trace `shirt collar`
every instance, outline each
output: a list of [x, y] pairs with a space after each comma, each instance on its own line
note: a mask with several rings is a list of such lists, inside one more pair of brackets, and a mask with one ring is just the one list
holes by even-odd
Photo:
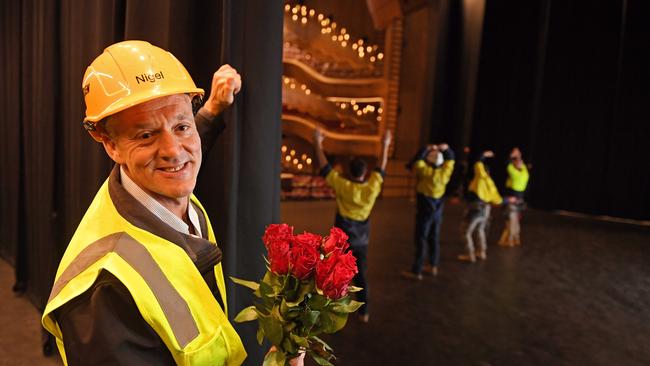
[[[120, 180], [125, 190], [130, 194], [141, 204], [162, 221], [177, 231], [185, 234], [190, 235], [189, 226], [182, 220], [165, 207], [159, 202], [152, 197], [136, 184], [124, 171], [122, 166], [120, 166]], [[198, 215], [192, 204], [188, 202], [188, 216], [190, 221], [197, 236], [202, 237], [202, 235]]]

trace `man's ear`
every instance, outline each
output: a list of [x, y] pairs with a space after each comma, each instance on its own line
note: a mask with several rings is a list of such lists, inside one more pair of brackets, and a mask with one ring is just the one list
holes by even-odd
[[121, 156], [118, 149], [117, 149], [115, 141], [105, 134], [102, 134], [101, 141], [103, 145], [106, 152], [113, 161], [120, 165], [124, 163], [124, 159]]

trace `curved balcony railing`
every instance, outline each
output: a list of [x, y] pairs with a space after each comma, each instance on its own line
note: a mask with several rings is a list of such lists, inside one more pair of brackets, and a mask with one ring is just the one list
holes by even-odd
[[[380, 137], [377, 135], [352, 135], [345, 133], [334, 132], [329, 130], [322, 130], [325, 137], [324, 146], [325, 151], [331, 151], [343, 155], [377, 156], [380, 148]], [[289, 134], [297, 136], [306, 141], [313, 141], [313, 132], [315, 128], [321, 126], [320, 122], [309, 118], [292, 114], [282, 114], [282, 127], [283, 133]]]

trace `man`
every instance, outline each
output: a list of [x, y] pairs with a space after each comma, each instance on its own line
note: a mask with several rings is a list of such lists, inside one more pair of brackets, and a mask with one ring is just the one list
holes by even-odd
[[444, 195], [454, 169], [455, 161], [455, 154], [446, 143], [436, 145], [428, 145], [419, 151], [406, 167], [415, 171], [417, 182], [416, 186], [417, 198], [416, 208], [415, 243], [416, 249], [413, 264], [410, 271], [403, 272], [402, 276], [421, 281], [425, 256], [425, 248], [427, 248], [430, 267], [426, 272], [436, 277], [438, 273], [440, 247], [439, 242], [440, 229], [443, 212]]
[[529, 179], [529, 172], [522, 158], [520, 149], [516, 147], [511, 151], [510, 158], [510, 162], [507, 167], [508, 177], [506, 181], [506, 190], [504, 200], [506, 207], [505, 213], [506, 219], [505, 226], [499, 241], [499, 245], [512, 247], [516, 245], [521, 245], [520, 238], [520, 226], [519, 222], [521, 213], [524, 207], [524, 195]]
[[210, 96], [195, 118], [192, 107], [203, 95], [181, 63], [170, 53], [143, 41], [126, 41], [109, 46], [86, 70], [82, 84], [87, 109], [84, 126], [95, 140], [102, 143], [107, 153], [116, 164], [108, 179], [101, 187], [77, 229], [61, 261], [42, 321], [45, 328], [54, 335], [64, 362], [69, 365], [115, 364], [122, 365], [240, 365], [247, 356], [242, 343], [227, 317], [225, 285], [220, 261], [222, 256], [205, 210], [192, 194], [202, 159], [200, 129], [207, 135], [219, 133], [224, 127], [211, 121], [234, 100], [241, 87], [241, 78], [233, 68], [225, 64], [214, 74]]
[[367, 173], [367, 166], [366, 162], [358, 158], [353, 159], [349, 164], [350, 172], [350, 178], [346, 179], [330, 166], [322, 147], [324, 137], [321, 130], [317, 128], [314, 132], [314, 144], [319, 165], [321, 169], [321, 174], [336, 193], [337, 212], [335, 219], [335, 226], [341, 229], [348, 235], [351, 250], [357, 261], [358, 271], [353, 280], [355, 285], [363, 289], [357, 293], [359, 301], [365, 303], [359, 310], [359, 319], [366, 324], [369, 320], [369, 311], [368, 307], [369, 295], [367, 276], [367, 256], [369, 237], [369, 216], [377, 198], [380, 193], [387, 163], [388, 150], [391, 142], [391, 132], [387, 131], [383, 140], [382, 149], [379, 166], [372, 172], [367, 180], [364, 179]]
[[[466, 254], [462, 254], [458, 256], [459, 260], [475, 263], [477, 257], [483, 260], [487, 258], [486, 252], [487, 248], [486, 235], [485, 230], [489, 221], [491, 204], [502, 204], [502, 199], [490, 175], [486, 163], [487, 159], [494, 157], [493, 151], [484, 151], [478, 160], [474, 165], [474, 176], [468, 188], [468, 207], [466, 215], [466, 226], [465, 230], [466, 250]], [[474, 246], [473, 237], [475, 230], [478, 234], [479, 242], [479, 249], [477, 253]]]

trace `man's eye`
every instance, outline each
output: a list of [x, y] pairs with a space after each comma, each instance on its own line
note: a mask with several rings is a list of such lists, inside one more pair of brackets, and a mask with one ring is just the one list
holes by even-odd
[[188, 131], [190, 128], [190, 126], [188, 125], [179, 125], [177, 129], [182, 132]]
[[146, 133], [142, 133], [139, 138], [142, 139], [142, 140], [151, 138], [153, 135], [153, 134], [149, 132], [144, 132]]

